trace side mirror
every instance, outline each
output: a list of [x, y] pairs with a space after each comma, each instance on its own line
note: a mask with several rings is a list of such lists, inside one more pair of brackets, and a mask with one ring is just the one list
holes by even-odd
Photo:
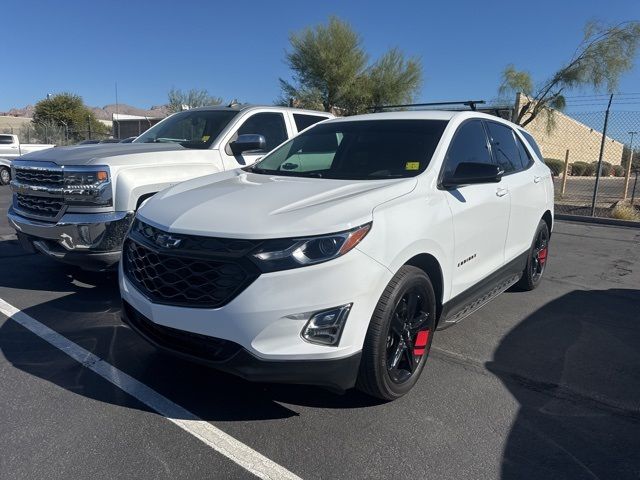
[[442, 185], [447, 188], [454, 188], [459, 186], [472, 184], [495, 183], [500, 182], [504, 172], [499, 166], [484, 163], [464, 162], [458, 165], [454, 173], [443, 178]]
[[242, 134], [237, 137], [237, 139], [229, 144], [230, 148], [234, 155], [238, 155], [242, 153], [247, 151], [258, 150], [264, 150], [266, 147], [266, 140], [263, 135], [255, 134]]

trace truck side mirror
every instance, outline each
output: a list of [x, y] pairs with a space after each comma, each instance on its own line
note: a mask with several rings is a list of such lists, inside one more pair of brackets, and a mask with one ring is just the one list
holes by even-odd
[[229, 144], [230, 148], [234, 155], [238, 155], [244, 152], [256, 150], [264, 150], [266, 147], [266, 140], [263, 135], [255, 134], [242, 134], [237, 137], [237, 139]]

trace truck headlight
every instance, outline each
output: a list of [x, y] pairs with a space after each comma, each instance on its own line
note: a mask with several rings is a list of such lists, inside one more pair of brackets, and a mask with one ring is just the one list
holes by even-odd
[[68, 167], [64, 168], [64, 182], [63, 193], [65, 198], [65, 202], [71, 205], [112, 206], [112, 196], [110, 176], [110, 172], [108, 166], [93, 166], [91, 167]]
[[367, 234], [371, 228], [371, 223], [346, 231], [327, 235], [312, 237], [287, 239], [267, 240], [254, 255], [257, 264], [262, 270], [268, 272], [288, 269], [325, 262], [343, 255], [353, 249]]

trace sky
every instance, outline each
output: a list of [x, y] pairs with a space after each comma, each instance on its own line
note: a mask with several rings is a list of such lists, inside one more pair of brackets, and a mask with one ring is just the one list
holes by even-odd
[[[361, 36], [372, 61], [388, 49], [397, 46], [407, 55], [421, 58], [425, 80], [417, 101], [495, 99], [502, 69], [509, 63], [530, 71], [536, 81], [543, 81], [570, 57], [581, 38], [585, 21], [596, 19], [610, 23], [640, 19], [640, 0], [471, 1], [453, 0], [442, 1], [303, 1], [270, 0], [266, 1], [116, 0], [69, 1], [4, 0], [0, 73], [0, 111], [35, 103], [50, 93], [69, 91], [81, 95], [87, 105], [98, 106], [115, 103], [115, 85], [117, 81], [119, 102], [143, 108], [166, 103], [169, 89], [201, 88], [227, 100], [270, 104], [280, 95], [278, 79], [291, 77], [284, 60], [290, 34], [327, 20], [333, 14], [350, 23]], [[623, 77], [618, 90], [625, 93], [640, 93], [640, 58], [633, 70]], [[575, 105], [599, 109], [605, 97], [590, 97], [597, 91], [573, 91]], [[631, 109], [640, 111], [640, 95], [626, 97]]]

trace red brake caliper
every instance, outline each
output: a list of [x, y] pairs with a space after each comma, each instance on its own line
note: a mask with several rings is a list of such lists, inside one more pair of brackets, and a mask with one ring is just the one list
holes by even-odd
[[414, 345], [414, 356], [421, 356], [425, 353], [425, 348], [428, 342], [430, 333], [429, 330], [423, 330], [418, 332]]
[[547, 247], [545, 247], [539, 251], [538, 254], [538, 259], [541, 265], [544, 265], [545, 261], [546, 263], [547, 253]]

